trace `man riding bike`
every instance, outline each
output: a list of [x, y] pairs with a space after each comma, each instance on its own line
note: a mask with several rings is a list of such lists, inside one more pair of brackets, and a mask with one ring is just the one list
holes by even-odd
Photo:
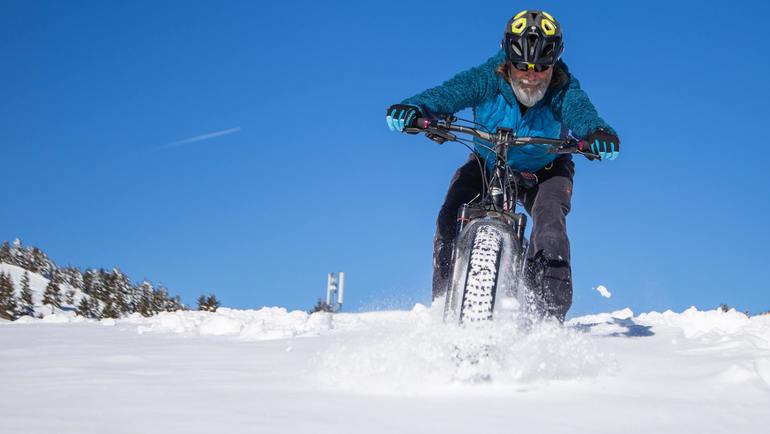
[[[491, 132], [499, 128], [510, 128], [519, 136], [535, 136], [559, 139], [571, 134], [581, 139], [582, 151], [603, 159], [615, 159], [619, 154], [619, 139], [614, 129], [602, 119], [576, 79], [560, 59], [564, 46], [561, 25], [545, 11], [527, 10], [514, 15], [506, 25], [502, 40], [502, 49], [483, 64], [460, 73], [441, 85], [427, 90], [387, 109], [386, 119], [391, 130], [401, 131], [413, 127], [416, 119], [430, 117], [435, 114], [452, 114], [472, 106], [475, 122], [479, 127]], [[574, 171], [574, 163], [570, 154], [555, 155], [541, 146], [534, 144], [510, 149], [507, 162], [509, 166], [536, 181], [522, 191], [521, 201], [533, 220], [524, 279], [525, 285], [542, 300], [546, 315], [563, 321], [572, 303], [572, 283], [570, 263], [570, 248], [566, 225], [566, 217], [570, 209]], [[485, 161], [488, 169], [494, 166], [494, 154], [483, 142], [476, 140], [475, 152], [454, 174], [437, 219], [433, 258], [433, 299], [445, 295], [449, 284], [453, 244], [456, 233], [456, 213], [461, 204], [471, 202], [483, 192], [482, 166], [476, 161], [479, 156]]]

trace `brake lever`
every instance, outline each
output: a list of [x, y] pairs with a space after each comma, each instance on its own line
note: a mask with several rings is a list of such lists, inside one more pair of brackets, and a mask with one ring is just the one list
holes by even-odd
[[585, 143], [585, 140], [575, 141], [576, 145], [577, 153], [584, 156], [590, 161], [597, 160], [602, 161], [602, 158], [598, 155], [588, 152], [583, 151], [583, 147]]
[[432, 128], [427, 130], [425, 134], [431, 140], [439, 144], [443, 144], [447, 141], [456, 141], [457, 137], [456, 135], [448, 131], [441, 129], [436, 128]]
[[457, 137], [456, 135], [443, 128], [442, 129], [440, 124], [438, 127], [430, 127], [422, 129], [410, 127], [403, 130], [404, 133], [413, 134], [425, 133], [426, 137], [435, 142], [439, 144], [443, 144], [447, 141], [456, 141]]
[[584, 156], [591, 161], [596, 160], [602, 160], [600, 156], [597, 155], [590, 152], [586, 152], [582, 150], [583, 144], [584, 142], [581, 140], [572, 139], [565, 144], [561, 146], [557, 147], [552, 147], [549, 151], [549, 153], [558, 154], [573, 154], [571, 153], [579, 154]]

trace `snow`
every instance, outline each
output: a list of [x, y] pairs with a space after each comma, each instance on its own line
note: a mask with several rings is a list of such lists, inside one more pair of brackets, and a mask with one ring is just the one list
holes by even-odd
[[603, 298], [611, 298], [612, 295], [606, 287], [602, 285], [599, 285], [595, 288]]
[[296, 336], [315, 336], [331, 328], [331, 315], [326, 313], [319, 313], [312, 315], [299, 311], [288, 312], [285, 308], [274, 307], [257, 310], [237, 310], [225, 308], [220, 308], [216, 314], [200, 311], [193, 311], [163, 312], [151, 318], [146, 318], [136, 314], [123, 321], [138, 325], [138, 333], [155, 332], [167, 332], [187, 335], [212, 336], [228, 336], [237, 337], [241, 340], [269, 340], [290, 338]]
[[[589, 432], [593, 433], [766, 432], [770, 414], [770, 315], [749, 317], [734, 311], [649, 312], [636, 315], [629, 309], [575, 318], [562, 327], [548, 322], [530, 329], [504, 320], [485, 328], [462, 329], [442, 324], [440, 309], [417, 305], [412, 310], [310, 315], [275, 307], [252, 310], [221, 309], [217, 312], [172, 312], [146, 318], [137, 315], [117, 320], [90, 321], [67, 313], [0, 323], [0, 433], [169, 433], [292, 433], [304, 431], [323, 433], [430, 433]], [[482, 348], [489, 355], [470, 362], [461, 355]]]

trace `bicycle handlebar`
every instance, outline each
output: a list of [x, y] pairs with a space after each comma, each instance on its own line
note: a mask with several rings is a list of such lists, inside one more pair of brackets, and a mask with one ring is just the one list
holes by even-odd
[[[582, 151], [582, 142], [572, 138], [557, 139], [542, 137], [517, 137], [509, 131], [503, 130], [499, 130], [494, 133], [490, 133], [466, 126], [454, 125], [450, 121], [438, 122], [437, 120], [425, 118], [418, 118], [415, 122], [415, 127], [405, 128], [404, 132], [413, 134], [423, 132], [436, 135], [445, 140], [452, 141], [457, 141], [457, 137], [451, 132], [457, 132], [467, 134], [488, 142], [495, 143], [502, 143], [512, 146], [521, 146], [533, 144], [544, 145], [550, 146], [551, 152], [558, 153], [570, 153], [587, 154]], [[588, 154], [593, 158], [599, 157], [592, 154]]]

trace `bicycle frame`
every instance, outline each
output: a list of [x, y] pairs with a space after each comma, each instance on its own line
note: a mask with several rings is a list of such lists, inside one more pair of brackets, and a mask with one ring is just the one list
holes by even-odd
[[[520, 248], [524, 248], [524, 237], [527, 221], [525, 213], [516, 213], [520, 173], [507, 166], [508, 152], [511, 147], [536, 144], [549, 146], [549, 152], [558, 154], [569, 153], [581, 153], [578, 141], [573, 138], [557, 139], [541, 137], [518, 137], [510, 128], [499, 128], [493, 133], [461, 125], [453, 125], [458, 119], [452, 115], [443, 115], [434, 120], [423, 118], [416, 119], [416, 127], [404, 129], [408, 133], [424, 133], [431, 139], [440, 143], [447, 141], [463, 142], [453, 133], [463, 133], [491, 143], [493, 147], [488, 148], [495, 153], [495, 164], [490, 176], [485, 169], [481, 171], [485, 186], [479, 204], [464, 204], [458, 211], [458, 222], [457, 235], [461, 232], [467, 223], [477, 218], [488, 217], [499, 219], [514, 228], [515, 236]], [[474, 150], [477, 157], [482, 162], [481, 156]]]

